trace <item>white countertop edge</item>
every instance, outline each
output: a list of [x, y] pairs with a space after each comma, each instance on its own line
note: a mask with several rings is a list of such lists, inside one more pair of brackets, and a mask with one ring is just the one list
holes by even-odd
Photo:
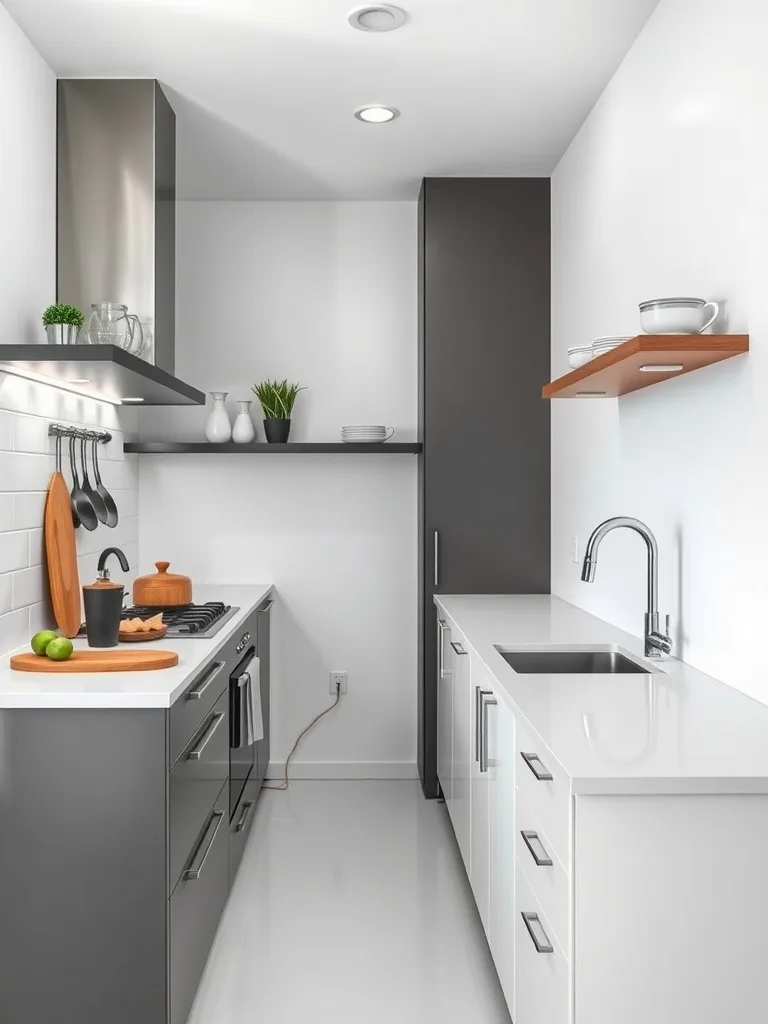
[[[215, 636], [208, 639], [168, 638], [149, 644], [135, 643], [135, 649], [158, 649], [174, 651], [180, 655], [178, 665], [162, 670], [136, 672], [51, 674], [19, 672], [10, 668], [11, 655], [28, 651], [27, 645], [0, 658], [0, 709], [169, 709], [197, 675], [204, 664], [213, 659], [252, 612], [275, 592], [272, 584], [248, 585], [213, 585], [195, 586], [194, 598], [196, 603], [217, 600], [239, 608], [237, 614], [231, 618]], [[75, 640], [76, 648], [88, 649], [86, 640]]]

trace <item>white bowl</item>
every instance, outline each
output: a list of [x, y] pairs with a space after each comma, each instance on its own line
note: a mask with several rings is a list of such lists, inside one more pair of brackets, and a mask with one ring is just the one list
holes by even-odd
[[640, 319], [642, 330], [648, 334], [698, 334], [708, 329], [714, 322], [719, 314], [719, 305], [701, 298], [685, 297], [671, 297], [646, 301], [640, 304]]
[[594, 355], [591, 346], [583, 346], [568, 349], [568, 360], [571, 367], [575, 369], [581, 367], [593, 359]]

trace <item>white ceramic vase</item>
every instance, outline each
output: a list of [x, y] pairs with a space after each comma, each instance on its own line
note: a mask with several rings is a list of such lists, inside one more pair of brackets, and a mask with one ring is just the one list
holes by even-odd
[[232, 434], [232, 429], [226, 406], [227, 392], [210, 392], [213, 405], [206, 423], [205, 435], [209, 443], [225, 443], [231, 440]]
[[250, 414], [251, 401], [237, 401], [238, 411], [232, 430], [232, 438], [234, 442], [244, 444], [253, 442], [255, 438], [255, 429]]

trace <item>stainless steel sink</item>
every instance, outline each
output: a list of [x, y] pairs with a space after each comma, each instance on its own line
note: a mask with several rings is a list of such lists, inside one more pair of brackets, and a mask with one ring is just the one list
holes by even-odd
[[614, 647], [590, 648], [554, 648], [547, 649], [517, 648], [496, 645], [496, 649], [518, 674], [648, 674], [655, 671], [652, 667], [635, 660]]

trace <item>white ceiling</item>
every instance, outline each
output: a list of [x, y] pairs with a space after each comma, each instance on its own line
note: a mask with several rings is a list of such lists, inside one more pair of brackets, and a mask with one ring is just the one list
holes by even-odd
[[[346, 20], [356, 0], [1, 0], [59, 76], [156, 77], [166, 86], [179, 118], [179, 197], [197, 199], [414, 198], [423, 175], [549, 175], [655, 6], [658, 0], [404, 0], [410, 22], [397, 32], [376, 34], [354, 31]], [[389, 125], [366, 125], [353, 118], [354, 109], [372, 102], [399, 107], [403, 116]]]

